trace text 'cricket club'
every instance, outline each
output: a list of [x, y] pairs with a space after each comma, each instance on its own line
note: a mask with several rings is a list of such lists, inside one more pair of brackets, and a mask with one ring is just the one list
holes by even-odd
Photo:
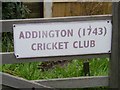
[[[29, 39], [44, 38], [51, 38], [64, 37], [62, 38], [67, 37], [73, 37], [74, 35], [73, 29], [69, 29], [67, 30], [57, 30], [43, 31], [24, 31], [26, 32], [21, 31], [19, 37], [19, 39]], [[68, 46], [69, 42], [52, 42], [50, 43], [34, 43], [31, 45], [31, 49], [35, 51], [38, 50], [48, 50], [63, 49], [68, 49]], [[84, 48], [95, 47], [95, 41], [93, 40], [89, 40], [85, 41], [76, 41], [72, 44], [73, 48]]]

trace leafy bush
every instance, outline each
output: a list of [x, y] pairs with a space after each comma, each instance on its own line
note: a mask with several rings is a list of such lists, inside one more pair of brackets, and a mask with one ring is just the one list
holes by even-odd
[[[38, 65], [43, 64], [40, 62], [29, 63], [15, 64], [9, 64], [3, 65], [3, 67], [2, 71], [10, 74], [19, 76], [29, 80], [44, 79], [60, 78], [76, 77], [84, 76], [83, 65], [83, 60], [73, 60], [67, 64], [63, 66], [59, 65], [57, 65], [53, 68], [51, 68], [45, 71], [43, 71], [40, 69], [38, 69]], [[104, 58], [100, 59], [101, 58], [95, 58], [97, 59], [90, 60], [90, 74], [91, 76], [95, 76], [108, 75], [108, 70], [109, 72], [108, 67], [109, 60], [108, 58]]]
[[[29, 16], [30, 10], [25, 6], [24, 5], [22, 2], [3, 2], [2, 5], [2, 19], [20, 19], [27, 18]], [[5, 33], [2, 33], [2, 52], [8, 52], [13, 51], [13, 34], [9, 32]]]
[[21, 19], [25, 18], [29, 16], [30, 10], [21, 2], [3, 2], [2, 5], [2, 19]]

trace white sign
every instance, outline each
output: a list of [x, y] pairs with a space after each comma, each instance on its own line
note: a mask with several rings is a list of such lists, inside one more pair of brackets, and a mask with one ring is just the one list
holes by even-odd
[[14, 32], [14, 46], [15, 56], [18, 58], [25, 58], [38, 57], [57, 56], [76, 55], [93, 54], [110, 53], [111, 49], [111, 36], [112, 28], [111, 21], [109, 20], [94, 20], [90, 21], [85, 21], [67, 22], [58, 22], [44, 23], [40, 23], [22, 24], [15, 24], [13, 28]]

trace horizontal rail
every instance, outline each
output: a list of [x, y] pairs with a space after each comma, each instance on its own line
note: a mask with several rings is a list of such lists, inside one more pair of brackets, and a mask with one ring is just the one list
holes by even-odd
[[0, 56], [2, 56], [2, 64], [10, 64], [17, 63], [30, 62], [43, 61], [41, 62], [48, 61], [52, 61], [65, 60], [80, 59], [88, 59], [97, 58], [101, 58], [110, 57], [110, 54], [105, 54], [91, 55], [84, 55], [80, 56], [82, 55], [70, 56], [63, 56], [51, 57], [47, 57], [33, 58], [19, 59], [16, 58], [13, 52], [10, 52], [6, 53], [0, 53]]
[[2, 73], [2, 84], [6, 86], [9, 86], [15, 88], [23, 88], [23, 89], [27, 88], [31, 88], [31, 89], [32, 90], [32, 88], [51, 88], [51, 87], [46, 86], [35, 82], [31, 82], [28, 80], [26, 80], [22, 78], [18, 77], [5, 73], [0, 72], [1, 75]]
[[48, 86], [55, 88], [86, 88], [90, 87], [88, 88], [93, 87], [108, 86], [108, 76], [91, 76], [89, 77], [81, 77], [67, 78], [56, 79], [46, 80], [36, 80], [33, 82], [39, 83], [43, 85]]
[[57, 22], [67, 22], [78, 21], [82, 21], [97, 20], [109, 20], [110, 19], [111, 21], [111, 15], [93, 15], [91, 16], [79, 16], [65, 17], [61, 17], [57, 18], [59, 17], [55, 18], [43, 18], [29, 19], [19, 19], [5, 20], [0, 20], [0, 25], [2, 22], [2, 31], [0, 31], [0, 33], [3, 32], [12, 32], [13, 31], [12, 26], [13, 28], [13, 24], [18, 24], [33, 23], [42, 23]]
[[9, 86], [13, 88], [31, 88], [31, 89], [32, 90], [32, 88], [49, 88], [49, 89], [52, 88], [86, 88], [95, 87], [108, 86], [108, 82], [109, 78], [108, 76], [94, 76], [80, 77], [64, 78], [57, 79], [41, 80], [26, 80], [22, 78], [10, 75], [11, 74], [1, 73], [0, 74], [2, 74], [2, 84], [6, 86]]

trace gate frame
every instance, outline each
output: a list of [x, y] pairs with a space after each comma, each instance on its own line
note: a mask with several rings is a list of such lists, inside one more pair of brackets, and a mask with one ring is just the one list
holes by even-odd
[[112, 15], [113, 16], [112, 19], [113, 28], [112, 35], [112, 49], [110, 59], [110, 75], [109, 84], [110, 88], [117, 88], [119, 90], [120, 88], [120, 49], [119, 51], [120, 45], [120, 1], [118, 2], [113, 2]]
[[[119, 67], [120, 61], [119, 62], [120, 56], [120, 54], [119, 56], [120, 50], [117, 48], [120, 48], [120, 40], [119, 42], [120, 35], [119, 37], [120, 31], [119, 33], [120, 25], [120, 2], [114, 2], [113, 5], [113, 15], [111, 19], [111, 15], [104, 16], [104, 19], [108, 18], [112, 20], [113, 25], [112, 38], [112, 50], [111, 55], [109, 54], [91, 55], [87, 56], [87, 55], [80, 56], [82, 55], [75, 56], [57, 57], [39, 58], [29, 59], [17, 60], [13, 54], [13, 52], [1, 53], [0, 54], [2, 57], [3, 64], [14, 63], [28, 62], [43, 61], [56, 60], [56, 59], [59, 60], [64, 59], [62, 60], [77, 58], [87, 58], [104, 57], [109, 57], [110, 55], [110, 76], [108, 77], [105, 76], [101, 77], [88, 77], [90, 76], [84, 77], [80, 77], [79, 79], [75, 77], [71, 78], [67, 78], [48, 80], [34, 80], [36, 81], [23, 80], [23, 82], [26, 81], [29, 83], [33, 83], [35, 84], [31, 86], [37, 85], [41, 87], [42, 86], [44, 86], [44, 82], [50, 84], [50, 83], [55, 85], [56, 84], [55, 82], [59, 83], [59, 81], [71, 82], [69, 81], [73, 80], [78, 81], [78, 83], [77, 87], [81, 82], [82, 84], [81, 80], [85, 81], [86, 82], [90, 82], [91, 79], [89, 78], [91, 78], [94, 80], [91, 82], [96, 81], [97, 84], [95, 85], [91, 84], [90, 86], [89, 85], [85, 85], [86, 83], [85, 84], [84, 82], [85, 87], [101, 86], [109, 86], [111, 88], [116, 88], [120, 89], [120, 80], [119, 82], [120, 76], [120, 65]], [[2, 23], [3, 28], [3, 32], [10, 32], [12, 31], [12, 27], [11, 29], [13, 23], [15, 24], [19, 23], [23, 23], [25, 22], [30, 23], [37, 22], [35, 23], [42, 22], [40, 23], [47, 22], [48, 19], [50, 23], [51, 22], [55, 21], [53, 22], [59, 21], [60, 23], [63, 19], [65, 22], [65, 18], [61, 18], [47, 19], [40, 19], [36, 18], [38, 19], [27, 19], [21, 20], [23, 19], [15, 20], [1, 20], [0, 23]], [[85, 20], [102, 19], [97, 17], [102, 17], [103, 19], [103, 16], [99, 16], [97, 15], [95, 19], [95, 16], [90, 16], [84, 17], [86, 16], [81, 17], [70, 17], [66, 18], [69, 19], [66, 21], [77, 20], [78, 20], [78, 18], [81, 20]], [[2, 73], [1, 73], [4, 79], [13, 77], [14, 78], [10, 80], [13, 80], [17, 78], [17, 80], [19, 79], [18, 77], [14, 77], [10, 75]], [[67, 85], [69, 84], [64, 85], [65, 88], [70, 88], [67, 86], [73, 85], [74, 88], [75, 84], [70, 83], [72, 84]], [[9, 82], [7, 82], [6, 80], [6, 85], [10, 86], [9, 84], [11, 83], [8, 79]], [[100, 83], [98, 82], [102, 81], [104, 82]], [[14, 84], [17, 82], [12, 83]], [[9, 60], [12, 59], [12, 61]], [[104, 79], [106, 81], [103, 81]], [[15, 85], [14, 88], [16, 88]], [[55, 87], [58, 88], [60, 87]], [[7, 28], [6, 26], [7, 24]], [[4, 82], [4, 80], [2, 81]], [[83, 86], [82, 88], [84, 88]], [[46, 86], [45, 87], [46, 89]]]

